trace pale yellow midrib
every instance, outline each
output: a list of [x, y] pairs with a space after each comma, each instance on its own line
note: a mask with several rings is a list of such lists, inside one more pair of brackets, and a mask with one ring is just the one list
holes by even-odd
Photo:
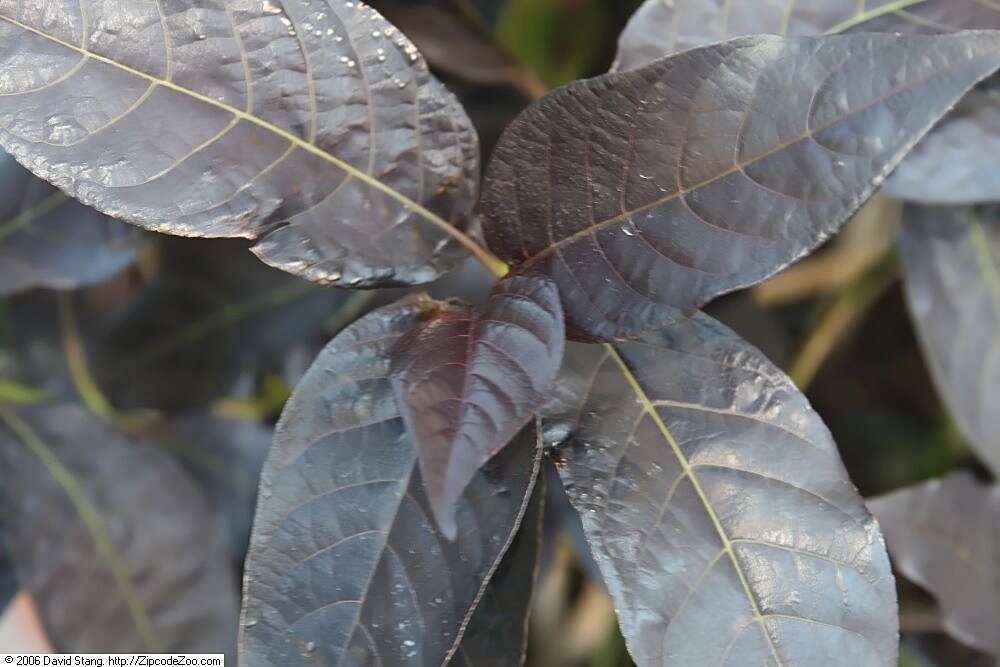
[[105, 560], [133, 620], [136, 630], [147, 649], [153, 652], [162, 652], [165, 648], [157, 636], [143, 604], [134, 587], [128, 567], [118, 554], [110, 537], [104, 520], [73, 475], [62, 463], [52, 450], [31, 427], [12, 411], [0, 405], [0, 418], [46, 468], [53, 479], [66, 494], [91, 536], [97, 551]]
[[989, 241], [980, 221], [975, 221], [970, 224], [969, 237], [981, 273], [992, 298], [995, 310], [1000, 316], [1000, 271], [994, 263]]
[[735, 554], [731, 541], [692, 468], [690, 463], [657, 411], [653, 402], [648, 396], [613, 344], [604, 343], [609, 356], [614, 359], [620, 370], [642, 407], [644, 412], [650, 416], [671, 448], [684, 473], [690, 481], [707, 513], [722, 543], [724, 552], [728, 554], [750, 605], [755, 619], [758, 623], [776, 661], [779, 666], [783, 664], [778, 654], [777, 649], [764, 623], [764, 619], [745, 574]]
[[156, 85], [185, 95], [231, 114], [240, 120], [246, 121], [271, 132], [289, 142], [294, 146], [314, 155], [334, 165], [352, 177], [389, 196], [453, 236], [456, 228], [430, 210], [363, 171], [336, 157], [328, 152], [288, 131], [255, 115], [170, 81], [151, 75], [48, 34], [5, 15], [0, 15], [1, 19], [19, 28], [39, 36], [88, 58], [117, 68], [134, 76], [142, 78]]
[[851, 18], [840, 23], [829, 29], [826, 34], [836, 34], [879, 17], [900, 11], [909, 7], [927, 2], [927, 0], [897, 0], [872, 10], [860, 12]]

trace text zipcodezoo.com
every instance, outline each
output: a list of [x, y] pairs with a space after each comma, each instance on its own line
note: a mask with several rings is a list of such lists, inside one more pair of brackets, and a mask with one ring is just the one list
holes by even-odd
[[225, 656], [221, 654], [1, 654], [0, 659], [0, 667], [95, 667], [225, 667]]

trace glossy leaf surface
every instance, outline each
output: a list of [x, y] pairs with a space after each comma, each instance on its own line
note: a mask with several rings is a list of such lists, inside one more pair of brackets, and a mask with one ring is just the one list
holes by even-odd
[[[635, 69], [667, 55], [733, 37], [765, 32], [792, 36], [842, 32], [944, 33], [970, 29], [1000, 29], [1000, 7], [976, 0], [913, 0], [901, 3], [890, 2], [871, 7], [848, 0], [737, 1], [731, 2], [692, 0], [648, 0], [633, 17], [620, 37], [615, 69]], [[888, 179], [882, 191], [896, 198], [935, 204], [961, 204], [1000, 199], [1000, 177], [993, 165], [1000, 138], [1000, 103], [995, 95], [980, 93], [967, 97], [950, 117], [931, 133]]]
[[196, 482], [202, 491], [214, 514], [217, 534], [223, 536], [234, 562], [242, 566], [248, 546], [261, 470], [272, 443], [273, 430], [251, 421], [215, 417], [209, 414], [196, 413], [168, 419], [155, 430], [151, 437], [180, 463]]
[[896, 198], [914, 202], [942, 205], [1000, 201], [1000, 170], [997, 166], [1000, 153], [1000, 88], [970, 92], [939, 126], [921, 142], [885, 183], [882, 192]]
[[904, 284], [910, 309], [933, 376], [943, 401], [947, 404], [960, 429], [974, 449], [995, 474], [1000, 475], [1000, 419], [995, 400], [1000, 390], [1000, 223], [1000, 211], [996, 208], [908, 206], [904, 211], [899, 243], [905, 278]]
[[482, 589], [507, 549], [526, 507], [537, 472], [539, 450], [533, 425], [528, 427], [484, 467], [468, 487], [456, 518], [460, 530], [452, 543], [437, 530], [418, 470], [417, 456], [395, 402], [389, 378], [391, 349], [437, 305], [424, 299], [410, 299], [365, 316], [332, 340], [300, 383], [282, 416], [264, 473], [247, 568], [241, 663], [250, 667], [310, 665], [440, 665], [453, 653]]
[[500, 565], [490, 581], [470, 621], [458, 650], [449, 664], [454, 667], [519, 667], [524, 664], [527, 645], [531, 606], [538, 575], [546, 485], [544, 475], [540, 475], [519, 531]]
[[418, 453], [424, 487], [442, 532], [451, 539], [456, 533], [455, 513], [458, 500], [475, 473], [516, 435], [546, 400], [545, 394], [561, 366], [565, 337], [564, 321], [556, 285], [545, 278], [515, 277], [497, 284], [487, 304], [480, 311], [450, 305], [429, 316], [402, 340], [393, 354], [392, 383], [397, 401]]
[[880, 532], [849, 479], [827, 428], [787, 377], [738, 336], [701, 313], [641, 342], [570, 346], [544, 433], [562, 441], [555, 452], [556, 464], [615, 603], [630, 652], [639, 665], [820, 665], [881, 666], [895, 663], [897, 644], [896, 593]]
[[121, 271], [132, 263], [144, 240], [140, 231], [108, 218], [68, 198], [53, 187], [35, 178], [6, 153], [0, 152], [0, 297], [34, 288], [70, 289], [99, 282]]
[[764, 33], [792, 36], [805, 36], [843, 32], [941, 33], [972, 29], [1000, 29], [1000, 8], [979, 0], [904, 0], [900, 2], [858, 2], [854, 0], [647, 0], [633, 15], [620, 37], [618, 53], [614, 68], [623, 71], [639, 68], [667, 55], [741, 36]]
[[0, 88], [0, 144], [36, 173], [92, 207], [149, 229], [182, 235], [257, 238], [254, 250], [265, 262], [318, 282], [356, 287], [426, 282], [452, 266], [460, 254], [444, 228], [467, 226], [478, 180], [478, 141], [460, 105], [429, 73], [415, 46], [365, 3], [335, 0], [323, 3], [219, 0], [199, 5], [142, 0], [109, 4], [95, 0], [55, 4], [31, 0], [0, 5]]
[[484, 227], [490, 247], [520, 272], [547, 275], [558, 283], [571, 330], [580, 338], [626, 337], [666, 325], [721, 294], [759, 282], [810, 251], [848, 219], [931, 126], [976, 83], [1000, 66], [1000, 33], [972, 32], [938, 36], [851, 35], [816, 38], [747, 37], [682, 53], [633, 71], [610, 74], [558, 89], [522, 114], [506, 132], [491, 161], [483, 203]]
[[957, 638], [971, 645], [1000, 656], [1000, 636], [997, 632], [997, 623], [1000, 618], [1000, 585], [997, 574], [1000, 563], [1000, 490], [995, 486], [979, 485], [969, 474], [957, 473], [945, 478], [910, 487], [871, 500], [867, 503], [882, 525], [895, 567], [908, 578], [930, 591], [938, 599], [946, 629]]
[[0, 514], [9, 530], [9, 544], [21, 587], [32, 595], [52, 644], [61, 652], [86, 653], [124, 652], [227, 653], [231, 658], [237, 629], [237, 595], [226, 555], [201, 495], [179, 466], [154, 447], [126, 439], [94, 416], [72, 405], [17, 410], [0, 407]]

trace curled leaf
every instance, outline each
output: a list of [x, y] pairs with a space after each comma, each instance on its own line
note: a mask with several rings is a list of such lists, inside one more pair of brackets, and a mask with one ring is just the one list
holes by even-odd
[[442, 532], [452, 540], [456, 533], [455, 506], [474, 474], [516, 435], [546, 400], [545, 394], [561, 365], [565, 337], [563, 315], [556, 286], [545, 278], [515, 277], [496, 285], [487, 304], [479, 311], [448, 304], [425, 319], [402, 340], [393, 354], [392, 382], [398, 405], [416, 446], [425, 489]]
[[478, 184], [478, 139], [460, 104], [433, 76], [411, 42], [365, 3], [340, 0], [311, 4], [306, 0], [216, 1], [197, 7], [144, 0], [110, 4], [93, 0], [55, 4], [33, 0], [0, 4], [0, 144], [35, 173], [93, 208], [152, 230], [188, 236], [219, 236], [258, 239], [254, 250], [265, 262], [321, 283], [360, 287], [428, 282], [450, 268], [462, 255], [447, 228], [467, 228]]
[[571, 344], [544, 427], [555, 449], [556, 464], [615, 604], [628, 648], [638, 665], [809, 665], [882, 666], [896, 663], [897, 619], [895, 587], [878, 527], [848, 478], [827, 428], [787, 377], [738, 336], [702, 314], [635, 343]]
[[558, 89], [524, 112], [504, 134], [489, 167], [482, 207], [488, 245], [519, 273], [545, 275], [558, 283], [570, 330], [581, 339], [628, 337], [669, 324], [719, 295], [761, 281], [811, 251], [848, 219], [927, 131], [977, 82], [1000, 67], [1000, 33], [984, 31], [935, 36], [863, 34], [811, 38], [747, 37], [678, 54], [633, 71], [609, 74]]
[[540, 452], [534, 425], [530, 425], [478, 472], [467, 488], [456, 516], [457, 538], [450, 542], [438, 531], [420, 476], [416, 450], [404, 424], [390, 385], [391, 350], [436, 305], [424, 299], [410, 299], [371, 313], [343, 331], [324, 350], [298, 386], [282, 416], [264, 472], [246, 572], [240, 663], [251, 667], [270, 666], [373, 664], [415, 666], [442, 665], [456, 650], [462, 634], [485, 587], [517, 531], [537, 475]]

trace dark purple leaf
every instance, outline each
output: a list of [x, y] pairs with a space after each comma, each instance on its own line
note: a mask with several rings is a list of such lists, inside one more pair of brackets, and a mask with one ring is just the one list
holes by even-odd
[[92, 415], [72, 405], [11, 410], [0, 406], [0, 519], [7, 528], [12, 559], [22, 588], [32, 596], [51, 642], [62, 653], [227, 653], [231, 661], [236, 638], [238, 598], [229, 562], [202, 495], [180, 467], [156, 447], [129, 440]]
[[908, 303], [939, 392], [971, 446], [996, 475], [1000, 476], [1000, 412], [996, 407], [996, 398], [1000, 393], [1000, 210], [996, 208], [907, 206], [904, 210], [899, 242]]
[[615, 605], [630, 652], [639, 665], [808, 665], [872, 667], [895, 664], [898, 628], [895, 587], [879, 531], [849, 479], [827, 428], [787, 377], [738, 336], [703, 314], [637, 342], [597, 345], [571, 344], [545, 423], [561, 478], [578, 513]]
[[928, 204], [964, 204], [982, 202], [1000, 201], [1000, 169], [997, 164], [1000, 153], [1000, 88], [970, 92], [935, 130], [925, 138], [888, 179], [882, 189], [883, 193], [899, 199]]
[[[945, 33], [969, 29], [1000, 29], [1000, 5], [976, 0], [918, 0], [901, 3], [889, 2], [868, 8], [852, 0], [766, 0], [750, 2], [725, 2], [718, 0], [648, 0], [632, 18], [620, 38], [615, 69], [635, 69], [667, 55], [733, 37], [761, 33], [797, 36], [842, 32]], [[927, 203], [971, 203], [1000, 199], [1000, 177], [993, 164], [1000, 140], [1000, 104], [995, 96], [981, 94], [962, 103], [959, 110], [933, 131], [887, 180], [882, 192], [898, 198]]]
[[496, 285], [488, 303], [480, 311], [447, 304], [420, 323], [399, 345], [393, 354], [392, 381], [397, 401], [417, 450], [426, 491], [442, 532], [451, 539], [456, 534], [455, 506], [475, 472], [507, 444], [541, 406], [561, 364], [565, 338], [563, 315], [556, 286], [546, 278], [514, 277]]
[[471, 619], [458, 649], [449, 664], [453, 667], [520, 667], [525, 662], [531, 606], [538, 573], [543, 519], [546, 493], [546, 483], [543, 474], [537, 482], [529, 505], [517, 535], [489, 584]]
[[1000, 618], [1000, 585], [997, 574], [1000, 567], [1000, 488], [978, 484], [967, 473], [956, 473], [945, 478], [906, 488], [868, 501], [868, 505], [881, 523], [895, 567], [905, 576], [934, 594], [939, 601], [945, 627], [953, 636], [971, 645], [1000, 656], [1000, 634], [997, 629]]
[[98, 283], [121, 271], [133, 262], [144, 241], [144, 236], [140, 231], [109, 218], [70, 199], [48, 184], [35, 178], [6, 153], [0, 152], [0, 297], [34, 288], [70, 289]]
[[637, 70], [576, 82], [551, 94], [522, 114], [506, 132], [491, 161], [483, 200], [484, 226], [489, 246], [520, 273], [547, 275], [558, 284], [571, 331], [579, 338], [626, 337], [667, 325], [721, 294], [759, 282], [811, 251], [855, 212], [928, 129], [975, 84], [1000, 66], [1000, 32], [970, 32], [936, 36], [851, 35], [814, 38], [747, 37], [678, 54]]
[[250, 667], [367, 664], [440, 667], [454, 652], [478, 599], [518, 529], [537, 475], [540, 450], [533, 423], [483, 467], [468, 486], [455, 518], [459, 529], [455, 541], [446, 540], [436, 527], [420, 475], [415, 447], [407, 433], [390, 384], [390, 354], [398, 341], [441, 305], [425, 299], [409, 299], [366, 316], [339, 334], [316, 359], [285, 408], [264, 472], [247, 567], [240, 664]]
[[453, 266], [464, 253], [449, 236], [448, 226], [467, 228], [479, 180], [478, 138], [458, 101], [433, 77], [412, 43], [364, 2], [295, 0], [252, 2], [222, 0], [204, 5], [151, 2], [106, 3], [95, 0], [52, 4], [42, 0], [0, 4], [0, 145], [41, 177], [101, 211], [152, 230], [187, 236], [219, 236], [258, 239], [254, 251], [267, 263], [318, 282], [354, 287], [428, 282]]
[[972, 29], [1000, 29], [1000, 6], [979, 0], [913, 0], [860, 3], [856, 0], [647, 0], [633, 15], [620, 37], [618, 53], [614, 69], [624, 71], [639, 68], [667, 55], [737, 37], [763, 33], [790, 36], [807, 36], [843, 32], [941, 33]]

